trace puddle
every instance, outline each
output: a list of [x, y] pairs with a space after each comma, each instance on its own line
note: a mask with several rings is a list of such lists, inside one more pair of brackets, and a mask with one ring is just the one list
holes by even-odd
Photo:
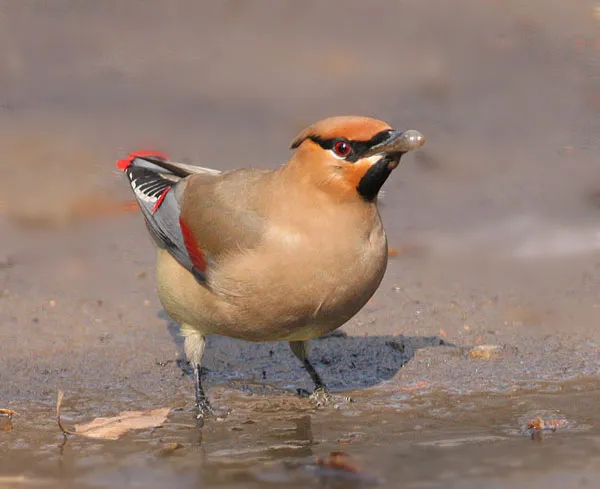
[[[11, 430], [4, 417], [4, 431], [0, 432], [0, 487], [69, 487], [88, 488], [143, 487], [147, 489], [169, 487], [189, 488], [196, 487], [408, 487], [422, 488], [493, 487], [559, 488], [576, 486], [600, 476], [600, 430], [594, 422], [600, 397], [600, 379], [589, 379], [562, 383], [541, 393], [521, 390], [510, 393], [457, 395], [444, 390], [411, 393], [400, 406], [393, 401], [394, 393], [384, 386], [351, 393], [355, 402], [339, 404], [339, 408], [312, 409], [308, 402], [287, 394], [256, 394], [220, 386], [212, 390], [220, 405], [229, 408], [229, 415], [224, 420], [210, 419], [201, 432], [193, 426], [192, 412], [186, 410], [172, 410], [166, 424], [159, 428], [131, 432], [118, 441], [102, 441], [71, 436], [65, 442], [57, 428], [52, 403], [25, 403], [13, 407], [19, 414], [13, 417]], [[76, 397], [65, 401], [63, 424], [73, 424], [98, 414], [102, 401]], [[362, 468], [358, 473], [318, 465], [314, 461], [334, 451], [346, 452]], [[547, 430], [533, 438], [527, 424], [538, 417], [547, 420], [564, 420], [555, 431]]]

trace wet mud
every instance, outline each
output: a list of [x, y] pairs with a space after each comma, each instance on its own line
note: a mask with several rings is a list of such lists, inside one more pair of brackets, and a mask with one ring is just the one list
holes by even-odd
[[[6, 446], [0, 464], [3, 474], [21, 477], [25, 488], [48, 485], [66, 487], [163, 487], [174, 482], [183, 487], [322, 487], [476, 487], [586, 487], [597, 479], [600, 460], [599, 434], [595, 420], [600, 386], [597, 382], [577, 381], [554, 384], [535, 389], [513, 389], [511, 393], [456, 395], [442, 390], [428, 391], [417, 388], [361, 390], [352, 393], [354, 402], [315, 411], [308, 403], [289, 394], [258, 388], [217, 387], [210, 391], [220, 404], [229, 407], [229, 416], [208, 422], [201, 431], [197, 430], [188, 409], [173, 411], [165, 424], [155, 429], [132, 433], [117, 441], [92, 440], [81, 437], [63, 438], [49, 414], [53, 408], [52, 403], [25, 403], [13, 421], [10, 446]], [[64, 406], [65, 423], [74, 423], [77, 418], [89, 416], [106, 409], [106, 398], [96, 399], [73, 393]], [[315, 460], [333, 451], [351, 453], [359, 468], [357, 472], [319, 466]], [[533, 436], [527, 424], [538, 416], [562, 421], [559, 428]]]

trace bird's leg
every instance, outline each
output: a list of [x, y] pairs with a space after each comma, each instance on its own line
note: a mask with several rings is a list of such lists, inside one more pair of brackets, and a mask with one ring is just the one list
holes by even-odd
[[202, 419], [206, 414], [215, 414], [202, 387], [201, 370], [201, 364], [205, 348], [205, 337], [197, 331], [190, 327], [183, 326], [182, 331], [185, 336], [184, 345], [186, 356], [191, 364], [194, 372], [195, 387], [196, 407], [198, 412], [197, 415], [198, 420]]
[[194, 367], [195, 393], [196, 403], [196, 407], [198, 410], [198, 416], [202, 416], [205, 414], [214, 414], [214, 411], [210, 404], [202, 386], [201, 377], [201, 364], [195, 364]]
[[[291, 341], [289, 343], [292, 351], [298, 359], [302, 362], [304, 367], [309, 374], [314, 383], [315, 387], [314, 391], [310, 396], [311, 400], [318, 406], [320, 406], [327, 403], [330, 399], [327, 389], [320, 376], [308, 358], [309, 346], [309, 341]], [[298, 393], [302, 396], [308, 394], [302, 389], [298, 389]]]

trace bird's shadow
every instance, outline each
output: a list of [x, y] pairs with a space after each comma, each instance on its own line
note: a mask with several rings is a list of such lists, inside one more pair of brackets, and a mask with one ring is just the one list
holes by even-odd
[[[330, 334], [311, 341], [310, 360], [321, 375], [327, 386], [334, 391], [352, 390], [366, 388], [390, 379], [397, 373], [399, 369], [414, 357], [416, 350], [429, 347], [452, 346], [438, 336], [414, 337], [400, 335], [378, 336], [349, 336], [338, 330]], [[246, 389], [255, 390], [261, 387], [277, 387], [293, 390], [300, 388], [312, 389], [310, 378], [285, 342], [273, 342], [255, 343], [218, 336], [208, 336], [203, 364], [203, 372], [209, 382], [224, 383], [238, 383]], [[178, 363], [185, 371], [187, 366], [183, 350], [183, 339], [178, 325], [162, 310], [159, 317], [167, 320], [168, 330], [179, 351]]]

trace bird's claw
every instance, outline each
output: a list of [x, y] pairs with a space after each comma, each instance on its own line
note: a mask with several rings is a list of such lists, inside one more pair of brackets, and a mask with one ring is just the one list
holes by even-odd
[[197, 403], [196, 406], [197, 413], [196, 417], [197, 419], [202, 418], [206, 416], [213, 416], [217, 414], [216, 412], [208, 402], [203, 402], [201, 403]]
[[297, 389], [298, 395], [303, 398], [307, 398], [318, 408], [333, 404], [334, 408], [339, 408], [339, 405], [343, 403], [350, 403], [354, 402], [353, 398], [349, 396], [342, 396], [332, 395], [324, 388], [317, 388], [311, 393], [304, 389]]
[[317, 407], [322, 407], [330, 403], [332, 399], [330, 395], [325, 388], [320, 387], [315, 389], [313, 393], [309, 397], [310, 401]]

